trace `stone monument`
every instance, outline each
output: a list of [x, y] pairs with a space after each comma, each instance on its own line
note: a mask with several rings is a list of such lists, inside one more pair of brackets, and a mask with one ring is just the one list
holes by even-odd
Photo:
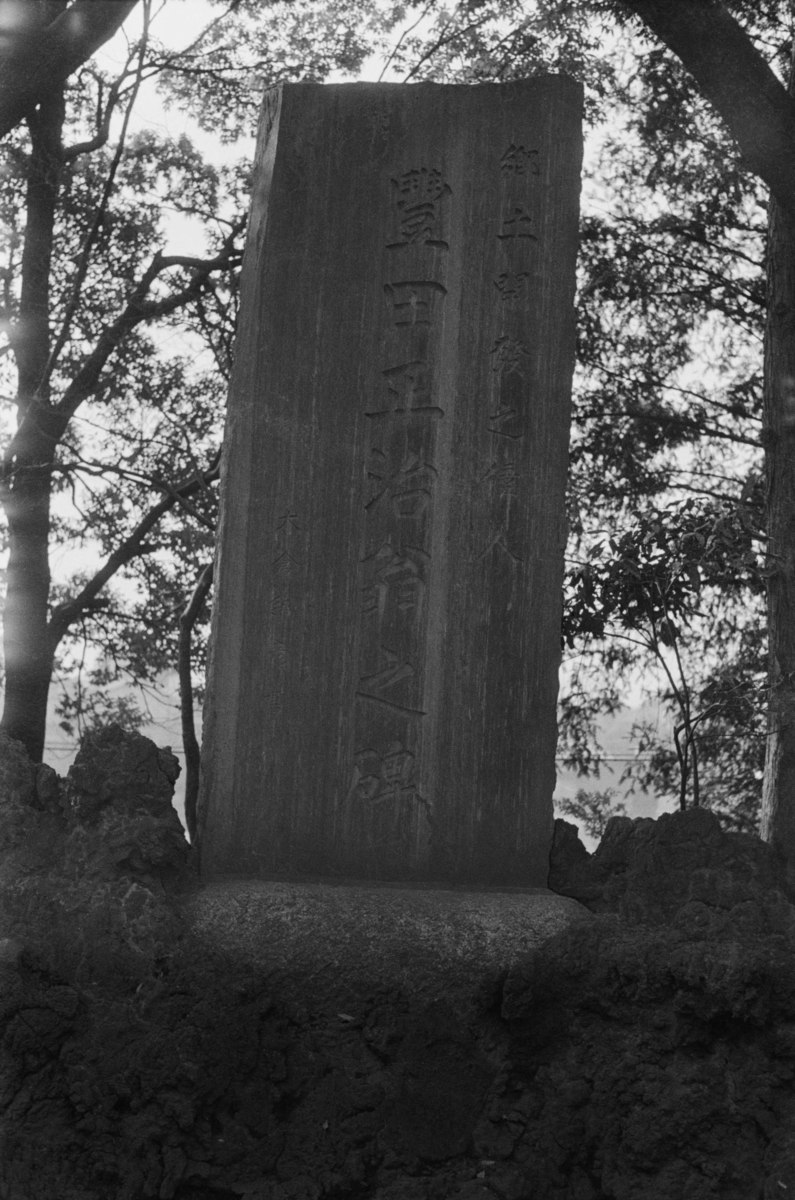
[[581, 88], [568, 78], [548, 76], [500, 85], [286, 84], [267, 93], [260, 130], [224, 456], [221, 529], [205, 723], [198, 840], [203, 873], [545, 887], [551, 838], [570, 394], [574, 352], [573, 302], [581, 151]]

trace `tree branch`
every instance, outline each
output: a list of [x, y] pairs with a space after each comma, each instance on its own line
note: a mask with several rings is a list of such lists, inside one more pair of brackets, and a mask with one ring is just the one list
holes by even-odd
[[145, 540], [147, 536], [165, 514], [183, 499], [187, 499], [218, 479], [220, 472], [220, 454], [218, 451], [204, 472], [195, 473], [181, 483], [172, 487], [167, 495], [146, 514], [131, 533], [109, 557], [105, 563], [84, 586], [77, 595], [54, 608], [48, 626], [48, 632], [53, 646], [57, 646], [69, 627], [94, 604], [98, 595], [113, 576], [125, 565], [148, 550]]
[[0, 138], [4, 136], [41, 102], [63, 85], [67, 77], [112, 37], [135, 6], [138, 0], [76, 0], [47, 25], [20, 17], [20, 4], [0, 2]]
[[[79, 306], [83, 284], [87, 273], [92, 250], [112, 194], [123, 153], [130, 120], [141, 82], [145, 49], [149, 36], [150, 6], [148, 0], [144, 0], [144, 28], [138, 52], [138, 61], [133, 84], [127, 103], [117, 144], [99, 201], [88, 229], [79, 256], [70, 295], [58, 335], [51, 350], [45, 374], [50, 377], [60, 354], [67, 340], [75, 314]], [[113, 101], [111, 96], [108, 106], [107, 123], [109, 128], [111, 108]]]
[[213, 563], [209, 563], [201, 571], [192, 595], [179, 620], [179, 641], [178, 670], [180, 690], [181, 723], [186, 766], [185, 805], [186, 826], [192, 842], [196, 832], [196, 816], [200, 774], [200, 747], [196, 736], [193, 709], [193, 691], [191, 671], [191, 645], [193, 628], [212, 584], [213, 576]]
[[122, 85], [128, 77], [128, 71], [126, 65], [122, 72], [109, 89], [107, 101], [103, 110], [102, 106], [101, 81], [99, 82], [100, 92], [96, 122], [96, 133], [88, 140], [74, 144], [64, 149], [64, 161], [68, 163], [82, 155], [90, 153], [106, 144], [109, 138], [111, 121], [119, 99]]
[[[195, 299], [206, 285], [210, 276], [216, 270], [230, 268], [240, 262], [241, 252], [234, 247], [234, 239], [243, 226], [240, 221], [225, 240], [223, 250], [212, 259], [188, 259], [181, 262], [177, 256], [169, 257], [157, 253], [134, 290], [124, 310], [102, 334], [96, 346], [66, 390], [58, 406], [58, 411], [68, 420], [80, 405], [94, 390], [102, 370], [111, 354], [126, 335], [139, 323], [167, 315]], [[171, 266], [188, 264], [194, 268], [193, 279], [178, 292], [159, 301], [146, 300], [151, 285], [162, 271]]]
[[680, 60], [728, 127], [750, 169], [764, 181], [782, 208], [795, 224], [795, 102], [756, 49], [744, 29], [721, 3], [712, 0], [621, 0], [620, 7], [638, 16]]
[[162, 271], [177, 262], [157, 253], [133, 291], [123, 311], [102, 333], [93, 351], [89, 354], [56, 406], [31, 403], [9, 445], [5, 456], [6, 472], [12, 471], [20, 447], [33, 435], [54, 445], [60, 440], [69, 422], [83, 401], [94, 393], [108, 359], [127, 334], [137, 325], [171, 313], [196, 299], [207, 284], [212, 273], [220, 269], [229, 269], [238, 264], [243, 253], [234, 247], [234, 239], [245, 223], [241, 219], [225, 240], [223, 250], [212, 259], [184, 260], [194, 265], [194, 276], [186, 286], [170, 296], [158, 301], [146, 299], [152, 284]]

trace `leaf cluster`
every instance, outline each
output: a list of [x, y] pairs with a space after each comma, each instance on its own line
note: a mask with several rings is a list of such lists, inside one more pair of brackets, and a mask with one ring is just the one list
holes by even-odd
[[[699, 722], [701, 773], [712, 771], [725, 806], [751, 813], [758, 793], [756, 740], [746, 754], [737, 738], [743, 725], [757, 737], [760, 702], [760, 498], [759, 494], [764, 198], [717, 120], [673, 57], [653, 44], [621, 4], [570, 0], [431, 0], [418, 12], [392, 2], [214, 0], [212, 20], [177, 50], [157, 40], [154, 19], [115, 77], [92, 61], [71, 79], [67, 95], [67, 151], [52, 272], [50, 321], [58, 349], [51, 382], [56, 396], [66, 393], [159, 253], [169, 253], [175, 228], [190, 229], [191, 253], [213, 258], [225, 245], [237, 252], [189, 296], [195, 270], [184, 258], [157, 272], [147, 298], [161, 309], [126, 332], [67, 431], [53, 474], [53, 608], [67, 604], [176, 483], [205, 468], [219, 445], [238, 303], [237, 274], [250, 164], [217, 147], [234, 143], [249, 154], [263, 87], [285, 80], [349, 77], [374, 53], [409, 80], [502, 81], [544, 70], [565, 70], [586, 83], [589, 150], [584, 192], [578, 309], [578, 359], [569, 497], [570, 537], [564, 645], [577, 664], [561, 702], [562, 747], [575, 765], [591, 771], [601, 758], [595, 736], [602, 715], [619, 709], [628, 680], [647, 667], [652, 646], [678, 651]], [[123, 675], [150, 687], [175, 661], [177, 619], [211, 550], [217, 498], [211, 485], [173, 506], [71, 628], [61, 650], [62, 718], [72, 728], [87, 714], [115, 704], [114, 687]], [[0, 259], [0, 331], [18, 317], [27, 146], [19, 133], [7, 141], [0, 171], [0, 217], [7, 232]], [[783, 74], [792, 50], [789, 6], [772, 0], [730, 4], [767, 59]], [[156, 84], [165, 110], [183, 110], [209, 142], [123, 124], [141, 86]], [[649, 730], [639, 732], [648, 785], [671, 791], [671, 747]], [[731, 770], [731, 737], [750, 766]], [[663, 679], [662, 702], [675, 702]]]
[[762, 590], [763, 584], [758, 556], [754, 546], [755, 524], [743, 509], [717, 501], [691, 498], [642, 513], [627, 530], [590, 543], [586, 560], [568, 569], [562, 634], [564, 645], [573, 646], [583, 637], [603, 638], [615, 629], [644, 635], [655, 631], [662, 645], [671, 646], [698, 613], [706, 588], [723, 599], [729, 591]]

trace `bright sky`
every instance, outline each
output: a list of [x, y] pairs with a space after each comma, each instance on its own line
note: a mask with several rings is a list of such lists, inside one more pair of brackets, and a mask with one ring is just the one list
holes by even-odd
[[[205, 0], [161, 0], [161, 4], [153, 6], [152, 33], [165, 44], [176, 49], [187, 47], [196, 37], [219, 13], [219, 8]], [[172, 134], [180, 132], [189, 123], [184, 114], [175, 109], [165, 110], [154, 86], [143, 90], [138, 103], [140, 123]], [[98, 61], [110, 70], [121, 67], [125, 61], [128, 39], [134, 41], [140, 34], [143, 9], [138, 5], [115, 38], [106, 44], [97, 55]], [[381, 55], [374, 55], [363, 63], [362, 69], [355, 77], [358, 81], [398, 80], [399, 76], [385, 68]], [[403, 28], [410, 28], [417, 20], [419, 8], [408, 8]], [[333, 82], [341, 82], [354, 77], [335, 72], [329, 79]], [[240, 153], [239, 148], [235, 150], [236, 158]], [[401, 35], [395, 33], [395, 41]]]
[[[199, 128], [186, 113], [175, 106], [166, 108], [154, 82], [144, 82], [137, 97], [133, 122], [135, 128], [149, 128], [163, 134], [174, 137], [186, 132], [196, 144], [212, 152], [213, 158], [237, 159], [253, 152], [256, 131], [252, 131], [250, 146], [243, 145], [226, 146]], [[166, 45], [176, 50], [188, 47], [218, 13], [218, 8], [203, 0], [163, 0], [159, 5], [153, 6], [152, 33]], [[114, 38], [101, 48], [95, 59], [108, 71], [118, 71], [123, 67], [127, 57], [128, 42], [134, 42], [140, 35], [144, 8], [139, 4]]]

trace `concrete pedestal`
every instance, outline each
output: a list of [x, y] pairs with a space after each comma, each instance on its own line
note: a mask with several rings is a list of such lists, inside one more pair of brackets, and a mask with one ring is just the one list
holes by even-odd
[[382, 990], [408, 999], [413, 1006], [442, 999], [462, 1016], [482, 1002], [484, 988], [496, 983], [508, 969], [572, 923], [592, 920], [592, 914], [575, 901], [542, 889], [477, 891], [391, 885], [334, 884], [225, 879], [204, 886], [187, 904], [188, 924], [210, 949], [247, 963], [278, 987], [279, 995], [298, 995], [308, 1007], [335, 1008]]

